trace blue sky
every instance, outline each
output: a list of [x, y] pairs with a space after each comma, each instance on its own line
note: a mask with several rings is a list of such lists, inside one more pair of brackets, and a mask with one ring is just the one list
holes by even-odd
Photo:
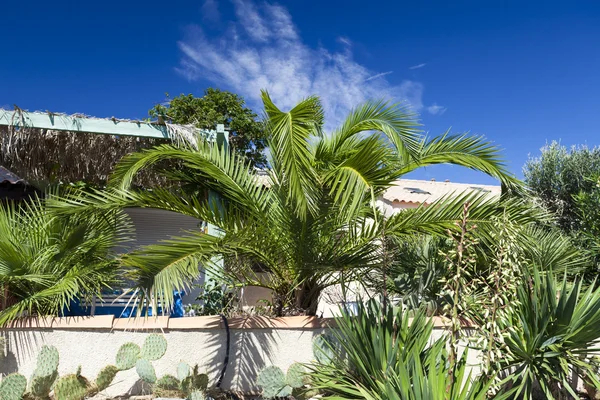
[[[452, 127], [452, 132], [482, 134], [502, 147], [510, 169], [519, 176], [529, 154], [539, 154], [539, 148], [551, 140], [561, 140], [563, 144], [599, 144], [600, 108], [600, 4], [579, 2], [488, 2], [442, 1], [414, 2], [313, 0], [272, 2], [252, 1], [140, 1], [5, 2], [0, 30], [2, 58], [0, 65], [0, 107], [9, 108], [14, 104], [28, 110], [48, 110], [105, 117], [144, 118], [152, 105], [165, 100], [164, 92], [201, 94], [206, 87], [214, 86], [240, 93], [259, 111], [259, 90], [266, 87], [280, 106], [290, 106], [300, 98], [313, 93], [321, 96], [327, 111], [328, 126], [334, 126], [352, 106], [366, 99], [384, 97], [408, 102], [420, 112], [424, 130], [435, 136]], [[457, 167], [435, 167], [414, 174], [416, 178], [491, 184], [489, 177]]]

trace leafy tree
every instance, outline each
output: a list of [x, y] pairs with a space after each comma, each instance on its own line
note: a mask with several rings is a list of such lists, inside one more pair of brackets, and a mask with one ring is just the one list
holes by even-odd
[[237, 94], [213, 88], [207, 88], [203, 97], [196, 97], [191, 94], [186, 95], [182, 94], [171, 99], [167, 106], [159, 104], [149, 110], [149, 116], [156, 118], [162, 118], [169, 122], [177, 124], [192, 124], [201, 129], [215, 129], [217, 124], [224, 124], [229, 130], [229, 142], [231, 146], [237, 153], [246, 157], [255, 167], [262, 168], [266, 166], [266, 158], [264, 154], [266, 143], [266, 131], [263, 123], [257, 120], [257, 114], [247, 107], [244, 99]]
[[546, 208], [556, 214], [559, 225], [564, 232], [576, 234], [582, 227], [582, 221], [574, 197], [580, 193], [588, 193], [594, 190], [595, 184], [589, 177], [600, 174], [600, 148], [596, 147], [592, 148], [585, 146], [574, 146], [569, 149], [554, 140], [552, 143], [543, 147], [539, 157], [530, 158], [524, 167], [525, 182], [536, 196]]
[[[265, 91], [263, 97], [269, 134], [270, 168], [264, 176], [240, 155], [198, 137], [192, 146], [163, 145], [124, 157], [114, 171], [110, 190], [74, 196], [56, 204], [65, 214], [133, 206], [160, 208], [186, 214], [215, 225], [224, 233], [219, 237], [207, 235], [199, 231], [142, 249], [125, 257], [124, 263], [132, 268], [132, 277], [137, 283], [140, 295], [151, 302], [161, 301], [167, 308], [172, 301], [172, 290], [190, 284], [199, 275], [198, 263], [210, 268], [215, 256], [222, 255], [231, 261], [225, 273], [252, 286], [261, 286], [273, 290], [276, 314], [301, 311], [312, 315], [316, 312], [320, 293], [328, 286], [358, 279], [381, 266], [381, 237], [403, 238], [420, 233], [446, 235], [448, 230], [455, 230], [465, 202], [470, 202], [471, 218], [483, 229], [493, 216], [505, 213], [517, 223], [525, 223], [533, 219], [529, 208], [518, 200], [491, 201], [485, 194], [467, 194], [454, 198], [446, 198], [428, 207], [409, 210], [384, 219], [374, 207], [374, 200], [401, 176], [425, 165], [450, 163], [476, 169], [497, 178], [508, 188], [518, 187], [520, 183], [507, 172], [495, 146], [478, 137], [445, 134], [431, 139], [422, 136], [417, 129], [416, 117], [404, 108], [380, 102], [368, 102], [356, 108], [338, 129], [327, 135], [322, 133], [324, 114], [318, 97], [310, 97], [286, 112], [279, 110]], [[163, 160], [178, 160], [186, 168], [171, 173], [183, 183], [220, 193], [220, 200], [186, 194], [177, 194], [164, 189], [142, 192], [133, 190], [131, 184], [137, 173]], [[257, 265], [270, 274], [267, 278], [255, 272]]]
[[117, 245], [127, 238], [130, 233], [131, 226], [123, 213], [117, 210], [100, 214], [61, 216], [48, 212], [45, 200], [35, 199], [20, 206], [0, 203], [0, 287], [0, 327], [22, 315], [59, 315], [76, 299], [89, 298], [93, 295], [101, 296], [101, 291], [117, 279], [118, 264], [115, 258], [114, 250]]

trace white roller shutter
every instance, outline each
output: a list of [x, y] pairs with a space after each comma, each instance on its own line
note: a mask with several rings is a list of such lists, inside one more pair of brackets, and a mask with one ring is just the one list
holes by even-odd
[[175, 236], [181, 236], [187, 231], [194, 231], [199, 232], [202, 228], [202, 224], [200, 220], [184, 215], [169, 211], [144, 208], [127, 208], [126, 213], [130, 216], [135, 228], [135, 241], [128, 243], [127, 247], [131, 249], [147, 245], [154, 244], [162, 240]]
[[[128, 208], [125, 211], [130, 217], [135, 229], [134, 240], [126, 243], [118, 247], [117, 252], [127, 252], [140, 247], [157, 243], [163, 240], [178, 236], [185, 235], [186, 231], [191, 231], [198, 232], [202, 230], [202, 222], [197, 219], [184, 215], [173, 212], [161, 210], [145, 208]], [[131, 295], [107, 294], [104, 298], [104, 304], [98, 300], [94, 301], [92, 308], [92, 314], [93, 316], [97, 307], [107, 306], [126, 307], [128, 303], [130, 304]], [[193, 302], [198, 295], [198, 290], [194, 290], [183, 298], [185, 304]], [[201, 276], [199, 283], [203, 281], [203, 276]]]

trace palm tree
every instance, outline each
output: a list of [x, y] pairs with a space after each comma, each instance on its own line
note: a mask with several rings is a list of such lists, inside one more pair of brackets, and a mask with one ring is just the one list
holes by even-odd
[[0, 203], [0, 283], [0, 327], [21, 316], [50, 315], [60, 315], [77, 299], [98, 295], [117, 279], [118, 264], [114, 255], [114, 247], [128, 238], [130, 226], [124, 214], [117, 210], [102, 214], [60, 216], [49, 212], [46, 206], [46, 200], [35, 198], [29, 202], [18, 205], [7, 203]]
[[[124, 263], [131, 268], [141, 296], [151, 301], [160, 301], [167, 306], [172, 303], [172, 289], [184, 286], [197, 279], [199, 262], [209, 269], [216, 256], [225, 257], [226, 274], [249, 285], [266, 287], [273, 290], [276, 313], [280, 315], [288, 308], [315, 314], [320, 292], [330, 285], [358, 278], [381, 264], [380, 241], [385, 234], [400, 237], [417, 233], [445, 234], [447, 229], [453, 229], [465, 201], [473, 202], [471, 216], [474, 222], [484, 223], [501, 208], [509, 207], [516, 222], [530, 218], [525, 207], [514, 201], [501, 204], [482, 195], [465, 195], [441, 200], [437, 205], [401, 213], [385, 220], [374, 207], [374, 200], [397, 179], [417, 168], [433, 164], [452, 163], [481, 171], [500, 180], [506, 188], [518, 188], [520, 183], [507, 172], [496, 147], [480, 137], [445, 134], [430, 140], [419, 133], [416, 116], [403, 107], [382, 102], [368, 102], [352, 111], [342, 125], [331, 133], [323, 134], [323, 110], [317, 97], [306, 98], [288, 112], [279, 110], [265, 91], [262, 95], [269, 132], [269, 169], [266, 176], [250, 167], [248, 162], [216, 144], [198, 138], [188, 145], [162, 145], [126, 156], [118, 164], [109, 183], [110, 189], [90, 196], [77, 195], [56, 204], [66, 212], [136, 206], [159, 208], [185, 214], [213, 224], [223, 232], [217, 237], [195, 232], [135, 251], [124, 258]], [[175, 160], [181, 168], [159, 171], [172, 181], [180, 182], [177, 190], [159, 189], [143, 192], [132, 190], [132, 182], [139, 172]], [[197, 193], [218, 192], [219, 200]], [[268, 279], [255, 272], [257, 268], [268, 273]]]

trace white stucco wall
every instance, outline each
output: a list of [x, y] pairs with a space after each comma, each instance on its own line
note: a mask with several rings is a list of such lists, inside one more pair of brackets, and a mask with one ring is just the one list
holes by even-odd
[[[219, 323], [219, 318], [212, 318], [211, 322], [202, 322], [211, 317], [173, 319], [169, 324], [173, 323], [182, 329], [157, 329], [123, 330], [123, 321], [114, 320], [114, 329], [85, 328], [51, 329], [30, 328], [24, 329], [8, 329], [0, 332], [7, 340], [7, 353], [0, 364], [0, 377], [17, 371], [27, 377], [31, 376], [36, 364], [37, 355], [43, 345], [52, 345], [58, 349], [60, 356], [59, 373], [63, 375], [72, 373], [81, 365], [83, 375], [92, 381], [105, 365], [115, 364], [115, 357], [120, 346], [125, 343], [132, 342], [142, 345], [147, 335], [153, 332], [164, 334], [169, 346], [163, 359], [153, 362], [158, 377], [168, 374], [175, 375], [177, 364], [182, 360], [192, 365], [198, 364], [200, 371], [208, 373], [211, 387], [215, 385], [223, 365], [226, 346], [226, 332]], [[264, 366], [277, 365], [285, 371], [294, 362], [309, 362], [313, 360], [312, 341], [315, 336], [325, 331], [324, 322], [312, 323], [301, 316], [274, 320], [262, 319], [250, 324], [250, 328], [238, 328], [246, 322], [232, 321], [230, 359], [222, 388], [247, 392], [257, 392], [258, 388], [254, 384], [258, 373]], [[110, 396], [141, 393], [143, 389], [136, 372], [132, 370], [119, 372], [112, 385], [103, 394]], [[443, 335], [443, 329], [434, 329], [433, 340]], [[469, 358], [469, 364], [477, 364], [476, 354], [472, 353]], [[192, 328], [199, 320], [201, 328]]]
[[[81, 365], [83, 375], [92, 381], [104, 366], [115, 363], [115, 357], [120, 346], [128, 341], [141, 345], [150, 331], [70, 330], [9, 330], [3, 333], [7, 341], [7, 353], [0, 367], [0, 376], [17, 371], [27, 377], [31, 376], [36, 364], [37, 355], [44, 344], [56, 346], [60, 355], [59, 373], [62, 375], [72, 373]], [[312, 358], [312, 341], [314, 336], [322, 333], [323, 329], [231, 329], [230, 360], [222, 387], [226, 389], [248, 391], [258, 390], [254, 385], [258, 371], [268, 365], [276, 365], [285, 370], [294, 362], [309, 362]], [[222, 328], [208, 330], [165, 330], [164, 335], [169, 343], [165, 357], [153, 363], [158, 377], [168, 374], [175, 375], [177, 365], [182, 359], [191, 365], [198, 364], [201, 372], [209, 373], [211, 385], [215, 385], [223, 365], [225, 354], [226, 333]], [[140, 389], [137, 373], [133, 370], [119, 372], [113, 384], [105, 393], [110, 396], [115, 396], [130, 393], [139, 393]]]

